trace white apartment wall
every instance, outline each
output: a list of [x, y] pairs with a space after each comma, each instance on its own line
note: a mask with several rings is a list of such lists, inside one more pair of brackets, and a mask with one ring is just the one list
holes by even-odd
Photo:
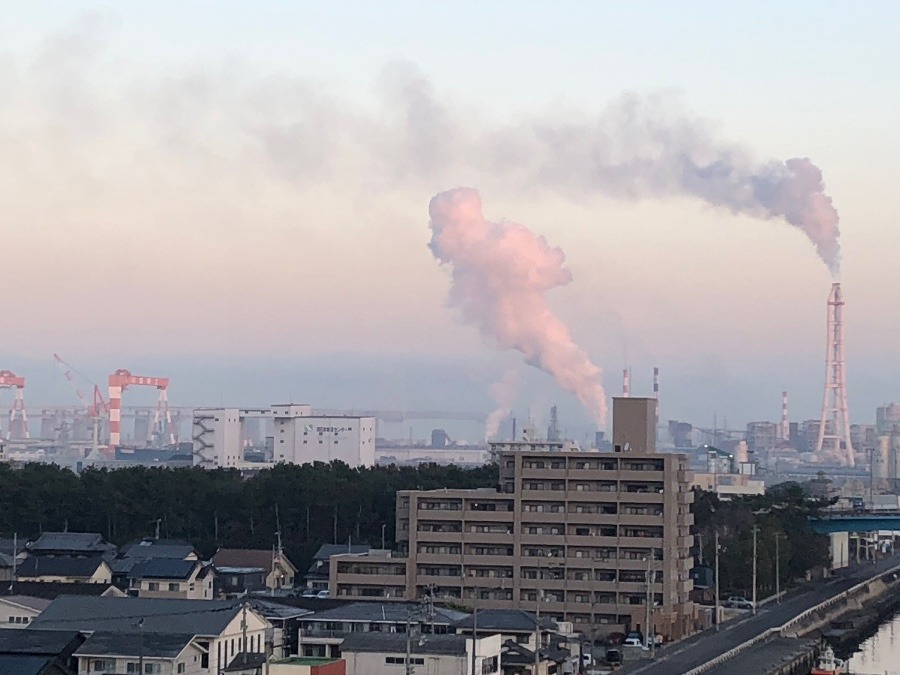
[[[226, 667], [242, 649], [242, 641], [243, 637], [242, 624], [243, 612], [239, 612], [217, 638], [210, 641], [209, 652], [209, 673], [218, 673], [220, 669]], [[247, 619], [247, 651], [253, 653], [265, 653], [265, 636], [266, 630], [271, 624], [252, 609], [248, 609], [246, 613]]]
[[[184, 675], [206, 675], [215, 671], [201, 667], [201, 650], [191, 643], [176, 659], [166, 659], [143, 657], [144, 664], [160, 666], [158, 672], [164, 675], [179, 675], [179, 665], [183, 664], [184, 669], [180, 672]], [[133, 657], [119, 657], [79, 656], [78, 661], [78, 675], [98, 675], [101, 671], [96, 670], [94, 666], [97, 661], [104, 661], [113, 667], [104, 672], [111, 673], [127, 673], [130, 663], [135, 673], [140, 659]]]
[[[404, 673], [405, 653], [377, 652], [345, 652], [341, 656], [347, 664], [346, 675], [372, 675], [376, 673]], [[471, 653], [472, 643], [470, 638], [465, 655], [453, 655], [411, 654], [416, 675], [458, 675], [462, 673], [471, 673]], [[493, 675], [500, 673], [501, 639], [498, 635], [477, 639], [476, 656], [476, 675]], [[497, 670], [481, 669], [485, 658], [496, 657]], [[424, 664], [415, 660], [422, 659]], [[394, 662], [388, 664], [389, 659]]]
[[234, 467], [243, 462], [243, 450], [241, 416], [241, 411], [236, 408], [222, 408], [218, 409], [199, 409], [194, 411], [192, 432], [193, 444], [193, 464], [208, 468], [227, 467]]
[[38, 610], [13, 603], [9, 599], [0, 597], [0, 629], [17, 629], [30, 627], [31, 622], [41, 613]]
[[302, 416], [282, 417], [274, 409], [275, 421], [274, 462], [302, 464], [319, 461], [327, 463], [339, 459], [351, 466], [373, 466], [375, 462], [375, 417], [315, 416]]

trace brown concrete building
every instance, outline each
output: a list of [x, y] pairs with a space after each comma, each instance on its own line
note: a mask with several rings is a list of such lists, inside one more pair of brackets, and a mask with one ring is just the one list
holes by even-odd
[[[498, 452], [500, 489], [403, 491], [397, 494], [397, 538], [401, 553], [409, 557], [334, 556], [330, 587], [332, 598], [418, 598], [430, 593], [477, 608], [523, 609], [574, 623], [576, 630], [600, 634], [647, 625], [648, 597], [651, 601], [652, 624], [658, 632], [677, 639], [691, 631], [695, 610], [688, 597], [690, 591], [692, 502], [687, 458], [681, 455], [631, 451], [516, 450]], [[622, 406], [620, 402], [642, 399], [615, 399], [614, 426], [622, 424], [622, 415], [655, 416], [655, 405]], [[630, 419], [630, 427], [645, 433], [646, 425]], [[654, 441], [646, 436], [639, 442], [654, 447]]]

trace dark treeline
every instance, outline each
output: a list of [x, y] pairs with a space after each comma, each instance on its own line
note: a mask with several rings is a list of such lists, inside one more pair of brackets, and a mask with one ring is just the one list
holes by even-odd
[[306, 566], [321, 543], [364, 543], [380, 548], [383, 523], [388, 547], [394, 540], [396, 491], [409, 489], [496, 487], [498, 476], [496, 465], [470, 469], [446, 466], [352, 468], [338, 461], [331, 464], [280, 465], [244, 480], [236, 470], [174, 469], [141, 467], [115, 470], [86, 469], [80, 475], [54, 465], [30, 463], [17, 471], [0, 462], [0, 532], [8, 536], [33, 537], [43, 531], [97, 531], [117, 545], [154, 534], [158, 518], [161, 537], [189, 539], [206, 558], [220, 545], [235, 548], [272, 548], [279, 520], [284, 550], [298, 566]]
[[776, 553], [776, 536], [780, 539], [777, 545], [781, 588], [814, 568], [830, 564], [828, 537], [814, 532], [808, 519], [822, 509], [827, 502], [807, 499], [801, 486], [795, 483], [783, 483], [769, 488], [764, 495], [721, 501], [713, 492], [695, 491], [694, 513], [695, 550], [701, 551], [704, 563], [713, 567], [715, 550], [714, 537], [718, 530], [720, 550], [719, 563], [721, 592], [726, 596], [730, 592], [750, 597], [752, 590], [753, 529], [757, 526], [757, 588], [761, 598], [775, 591]]

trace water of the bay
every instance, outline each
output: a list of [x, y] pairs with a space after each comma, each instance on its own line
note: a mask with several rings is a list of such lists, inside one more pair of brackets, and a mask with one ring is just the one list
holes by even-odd
[[900, 675], [900, 613], [881, 625], [875, 634], [863, 642], [849, 660], [849, 673], [856, 675]]

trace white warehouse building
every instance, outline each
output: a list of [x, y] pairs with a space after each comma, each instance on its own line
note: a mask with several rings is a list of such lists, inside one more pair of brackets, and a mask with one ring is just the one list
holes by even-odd
[[375, 446], [376, 422], [374, 417], [335, 415], [314, 415], [309, 404], [277, 404], [268, 409], [209, 408], [194, 410], [192, 431], [193, 447], [193, 465], [208, 468], [230, 467], [237, 468], [249, 468], [244, 459], [244, 425], [247, 420], [271, 419], [274, 425], [273, 437], [269, 440], [271, 455], [268, 459], [271, 463], [288, 463], [299, 464], [340, 460], [353, 467], [360, 466], [369, 467], [375, 465]]

